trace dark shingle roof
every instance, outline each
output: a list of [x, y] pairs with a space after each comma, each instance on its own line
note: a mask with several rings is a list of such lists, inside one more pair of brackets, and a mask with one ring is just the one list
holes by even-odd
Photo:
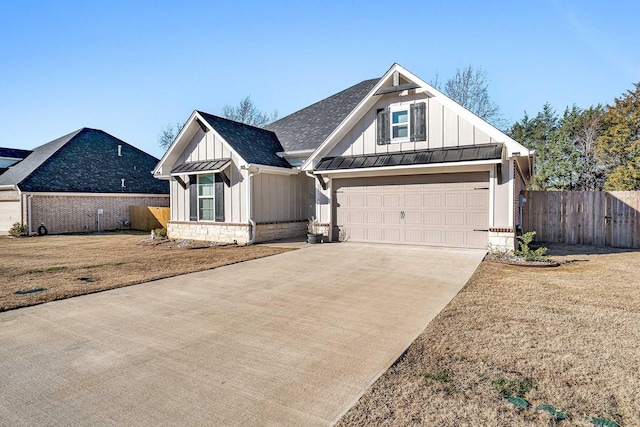
[[280, 142], [286, 151], [291, 151], [315, 149], [331, 134], [375, 85], [380, 79], [366, 80], [314, 104], [289, 115], [266, 126], [265, 129], [275, 132]]
[[23, 159], [29, 155], [32, 151], [31, 150], [27, 150], [7, 148], [0, 147], [0, 157], [12, 158]]
[[291, 168], [291, 165], [284, 159], [275, 154], [284, 150], [275, 134], [271, 131], [251, 126], [202, 112], [198, 111], [202, 118], [206, 120], [208, 124], [218, 132], [224, 139], [246, 162], [271, 166]]
[[321, 159], [316, 169], [317, 171], [330, 170], [351, 169], [423, 164], [444, 163], [466, 161], [473, 161], [501, 159], [502, 155], [503, 144], [498, 143], [494, 144], [484, 144], [480, 145], [433, 149], [372, 155], [328, 157]]
[[[0, 176], [0, 185], [18, 185], [22, 191], [43, 192], [117, 193], [169, 194], [168, 182], [155, 179], [151, 173], [158, 159], [100, 130], [83, 128], [36, 148], [28, 157], [10, 168]], [[117, 155], [117, 145], [122, 145], [121, 156]], [[121, 184], [121, 179], [125, 179], [125, 188]]]

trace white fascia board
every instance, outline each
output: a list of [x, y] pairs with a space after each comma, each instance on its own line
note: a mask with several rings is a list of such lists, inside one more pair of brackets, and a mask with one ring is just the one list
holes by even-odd
[[17, 185], [13, 185], [12, 184], [8, 185], [0, 185], [0, 190], [19, 190]]
[[362, 172], [389, 171], [398, 171], [400, 175], [404, 171], [422, 169], [449, 168], [447, 169], [475, 166], [483, 166], [503, 163], [501, 159], [496, 159], [492, 160], [457, 162], [442, 163], [426, 164], [420, 164], [396, 166], [362, 168], [348, 169], [342, 169], [318, 171], [312, 172], [317, 175], [354, 174]]
[[[200, 124], [196, 123], [196, 118], [201, 123], [221, 141], [229, 151], [239, 159], [239, 166], [247, 163], [214, 128], [210, 126], [208, 122], [195, 110], [192, 114], [170, 148], [167, 151], [154, 170], [153, 173], [156, 178], [167, 178], [171, 176], [170, 170], [166, 173], [164, 170], [165, 163], [171, 159], [175, 162], [175, 158], [182, 152], [178, 150], [176, 155], [171, 155], [176, 151], [178, 146], [183, 149], [190, 141], [185, 138], [185, 134], [188, 134], [189, 128], [193, 126], [200, 128]], [[167, 166], [171, 168], [175, 165], [171, 164]]]
[[301, 170], [312, 170], [314, 160], [320, 157], [336, 144], [340, 139], [350, 128], [346, 130], [344, 128], [351, 124], [355, 117], [358, 119], [370, 108], [369, 104], [375, 104], [372, 101], [374, 95], [391, 76], [397, 71], [406, 78], [419, 85], [421, 87], [414, 90], [436, 99], [445, 106], [466, 120], [474, 126], [484, 132], [496, 142], [502, 142], [506, 145], [509, 156], [514, 152], [519, 152], [523, 155], [529, 155], [529, 150], [496, 128], [457, 103], [421, 79], [398, 64], [394, 63], [391, 68], [387, 71], [374, 87], [342, 122], [301, 166]]
[[295, 175], [300, 173], [300, 170], [296, 168], [291, 169], [252, 163], [253, 164], [244, 164], [241, 169], [257, 170], [261, 173], [273, 174], [280, 175]]
[[198, 111], [194, 110], [185, 124], [176, 137], [171, 145], [167, 150], [152, 172], [153, 175], [158, 177], [163, 176], [169, 176], [169, 174], [164, 174], [161, 172], [164, 165], [175, 151], [177, 146], [182, 144], [180, 143], [184, 135], [191, 124], [194, 120]]

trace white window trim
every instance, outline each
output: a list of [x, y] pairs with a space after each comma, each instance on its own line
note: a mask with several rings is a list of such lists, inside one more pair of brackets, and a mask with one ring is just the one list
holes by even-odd
[[[411, 122], [411, 109], [410, 104], [405, 104], [394, 106], [389, 108], [389, 131], [390, 143], [397, 143], [410, 142]], [[407, 120], [406, 124], [407, 128], [407, 136], [394, 138], [393, 133], [394, 126], [404, 126], [404, 123], [394, 125], [393, 120], [393, 112], [399, 112], [402, 111], [407, 111]]]
[[[215, 208], [215, 173], [203, 173], [197, 175], [197, 189], [196, 187], [197, 195], [197, 212], [198, 222], [215, 222], [216, 215]], [[200, 199], [211, 199], [213, 202], [213, 219], [209, 220], [205, 220], [200, 217], [201, 212], [200, 205]], [[210, 175], [213, 177], [213, 181], [212, 196], [200, 196], [200, 178], [206, 175]]]

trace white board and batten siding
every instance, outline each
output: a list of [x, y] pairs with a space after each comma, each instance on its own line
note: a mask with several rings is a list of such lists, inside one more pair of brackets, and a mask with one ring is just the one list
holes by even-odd
[[[395, 94], [381, 96], [374, 106], [368, 110], [360, 120], [353, 126], [351, 130], [327, 155], [328, 157], [337, 156], [350, 156], [408, 151], [463, 146], [485, 144], [498, 142], [454, 112], [447, 108], [434, 98], [430, 98], [423, 94], [417, 94], [402, 96]], [[394, 143], [380, 145], [376, 143], [376, 126], [377, 110], [392, 106], [408, 105], [422, 102], [426, 103], [426, 119], [427, 137], [425, 141]]]
[[[242, 209], [246, 203], [245, 173], [238, 168], [239, 160], [231, 151], [225, 143], [216, 136], [214, 132], [205, 132], [198, 130], [193, 137], [175, 164], [177, 165], [186, 162], [193, 162], [227, 158], [232, 158], [232, 165], [226, 170], [231, 182], [231, 186], [225, 186], [224, 196], [225, 208], [225, 222], [236, 223], [247, 223], [246, 212]], [[172, 177], [171, 182], [171, 219], [175, 221], [190, 221], [189, 186], [185, 189]]]
[[303, 173], [292, 175], [281, 175], [260, 173], [253, 176], [253, 214], [255, 222], [262, 223], [296, 221], [305, 220], [314, 215], [313, 191], [314, 187], [314, 181]]
[[[313, 181], [304, 174], [282, 175], [261, 172], [253, 175], [252, 180], [252, 206], [254, 220], [259, 223], [305, 220], [309, 217], [308, 193], [313, 189]], [[225, 223], [248, 223], [246, 208], [246, 197], [248, 172], [239, 169], [240, 160], [214, 132], [205, 132], [198, 130], [175, 164], [229, 158], [233, 161], [225, 172], [230, 178], [231, 186], [224, 185]], [[176, 179], [171, 179], [171, 219], [175, 221], [189, 221], [190, 217], [189, 188], [183, 189]]]
[[[513, 161], [505, 160], [502, 165], [502, 175], [499, 180], [497, 167], [492, 164], [460, 167], [453, 163], [434, 168], [424, 168], [412, 170], [384, 171], [378, 175], [387, 175], [372, 187], [383, 188], [383, 193], [368, 199], [375, 204], [375, 200], [383, 200], [391, 192], [397, 192], [400, 198], [418, 196], [404, 193], [403, 187], [393, 184], [392, 175], [413, 175], [401, 178], [407, 180], [432, 180], [445, 174], [448, 179], [456, 175], [457, 185], [451, 182], [441, 188], [447, 190], [459, 185], [467, 189], [460, 193], [454, 192], [445, 197], [436, 191], [436, 195], [429, 193], [438, 186], [434, 183], [419, 196], [424, 201], [441, 203], [439, 209], [449, 216], [432, 215], [429, 205], [424, 205], [422, 211], [422, 232], [418, 232], [406, 222], [416, 220], [410, 210], [404, 209], [405, 215], [401, 226], [391, 225], [392, 218], [404, 210], [383, 205], [379, 211], [374, 206], [365, 216], [365, 210], [351, 214], [332, 206], [350, 205], [345, 194], [355, 191], [354, 201], [364, 197], [364, 193], [357, 195], [359, 190], [352, 188], [346, 174], [335, 174], [328, 190], [316, 189], [319, 194], [318, 213], [321, 222], [331, 222], [334, 226], [333, 233], [335, 238], [338, 231], [336, 226], [345, 221], [351, 225], [353, 239], [361, 238], [365, 241], [395, 241], [403, 243], [469, 247], [483, 247], [487, 242], [487, 232], [473, 230], [486, 230], [491, 227], [513, 227], [513, 212], [510, 200], [513, 196]], [[455, 112], [434, 98], [419, 93], [405, 96], [394, 94], [382, 95], [376, 102], [351, 128], [325, 157], [371, 155], [419, 150], [478, 145], [499, 142]], [[426, 141], [421, 141], [381, 144], [377, 144], [376, 125], [378, 110], [423, 102], [426, 109]], [[461, 230], [456, 231], [447, 221], [460, 222], [461, 215], [455, 211], [459, 206], [447, 205], [454, 199], [463, 204], [466, 212]], [[366, 219], [385, 218], [385, 235], [374, 236], [384, 232], [372, 224]], [[352, 171], [349, 175], [373, 181], [373, 172]], [[482, 207], [476, 206], [478, 190], [474, 188], [483, 188]], [[321, 203], [324, 199], [335, 198], [335, 203]], [[386, 209], [394, 210], [394, 214], [384, 213]], [[478, 176], [482, 176], [482, 184], [478, 186]], [[436, 226], [439, 219], [445, 222]], [[363, 223], [357, 224], [363, 218]]]

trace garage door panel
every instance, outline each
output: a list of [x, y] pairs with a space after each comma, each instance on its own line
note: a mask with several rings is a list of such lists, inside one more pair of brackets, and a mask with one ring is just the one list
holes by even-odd
[[459, 212], [447, 212], [447, 215], [445, 217], [445, 221], [444, 225], [449, 227], [456, 226], [464, 226], [465, 224], [465, 220], [466, 214], [463, 210]]
[[467, 193], [466, 196], [465, 206], [468, 208], [476, 208], [485, 209], [487, 205], [486, 201], [487, 195], [485, 191], [478, 190], [474, 190], [473, 193]]
[[20, 201], [18, 200], [16, 201], [0, 201], [0, 235], [6, 235], [13, 225], [14, 224], [21, 221], [21, 208]]
[[469, 226], [473, 226], [477, 228], [481, 227], [486, 229], [488, 222], [488, 214], [485, 212], [466, 212], [466, 219], [465, 224]]
[[424, 230], [417, 228], [404, 228], [404, 243], [413, 244], [424, 244]]
[[384, 194], [383, 199], [383, 204], [386, 208], [393, 207], [399, 207], [400, 205], [400, 196], [397, 194]]
[[466, 231], [444, 231], [445, 240], [445, 244], [449, 246], [464, 246]]
[[423, 195], [423, 197], [424, 207], [441, 208], [443, 205], [443, 201], [444, 199], [442, 194], [435, 193], [427, 193]]
[[465, 206], [465, 193], [446, 193], [444, 198], [445, 200], [445, 208], [457, 208]]
[[487, 230], [489, 218], [489, 172], [450, 174], [383, 177], [333, 180], [336, 192], [335, 222], [352, 241], [360, 241], [432, 245], [437, 246], [472, 247], [484, 248], [488, 240], [488, 232], [475, 230]]
[[406, 194], [403, 199], [404, 203], [404, 207], [410, 208], [411, 207], [422, 207], [423, 205], [423, 195], [421, 194]]
[[390, 211], [385, 211], [383, 215], [383, 220], [385, 225], [400, 225], [401, 223], [401, 218], [400, 211], [398, 210], [394, 210]]
[[383, 224], [383, 213], [380, 211], [375, 211], [371, 210], [373, 211], [367, 211], [366, 214], [366, 223], [371, 224]]
[[383, 234], [384, 238], [380, 240], [382, 241], [394, 243], [402, 243], [401, 235], [402, 233], [402, 229], [398, 228], [387, 228], [383, 230]]
[[421, 211], [406, 211], [405, 213], [404, 224], [411, 225], [422, 225], [424, 221], [423, 214]]
[[423, 212], [423, 224], [427, 227], [444, 227], [444, 218], [445, 216], [443, 212]]

